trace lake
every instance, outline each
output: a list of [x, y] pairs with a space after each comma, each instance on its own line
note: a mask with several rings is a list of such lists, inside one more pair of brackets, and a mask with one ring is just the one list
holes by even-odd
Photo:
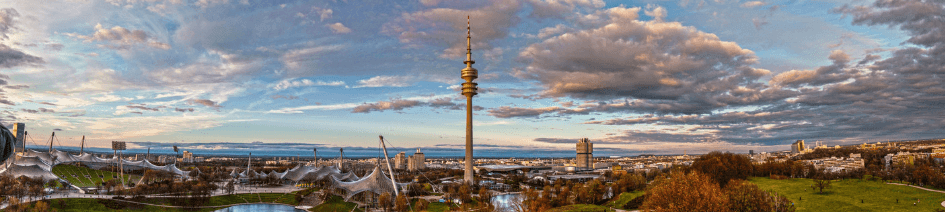
[[218, 210], [215, 212], [263, 212], [261, 211], [270, 212], [303, 212], [306, 210], [301, 210], [297, 209], [293, 206], [284, 205], [278, 204], [244, 204]]

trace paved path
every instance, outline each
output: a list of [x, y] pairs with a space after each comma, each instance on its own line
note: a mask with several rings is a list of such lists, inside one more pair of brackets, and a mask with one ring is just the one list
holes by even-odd
[[[935, 190], [913, 185], [902, 184], [898, 183], [885, 183], [887, 184], [898, 185], [907, 186], [920, 189], [923, 190], [928, 191], [941, 193], [945, 193], [945, 191]], [[944, 207], [945, 207], [945, 201], [944, 201], [939, 204]]]
[[885, 184], [899, 185], [912, 187], [917, 188], [923, 190], [935, 192], [941, 193], [945, 193], [945, 191], [930, 189], [918, 186], [905, 184], [895, 183], [887, 183]]

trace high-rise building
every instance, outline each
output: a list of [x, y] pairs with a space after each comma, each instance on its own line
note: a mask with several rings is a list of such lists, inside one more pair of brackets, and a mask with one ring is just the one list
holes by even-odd
[[193, 162], [193, 154], [191, 152], [187, 151], [183, 151], [183, 161], [186, 162]]
[[425, 157], [424, 153], [421, 152], [419, 148], [418, 148], [416, 153], [408, 158], [407, 169], [410, 171], [417, 171], [425, 169]]
[[576, 147], [576, 167], [583, 168], [593, 168], [593, 143], [590, 143], [588, 138], [582, 138], [577, 142]]
[[15, 123], [13, 126], [13, 132], [15, 139], [14, 151], [24, 151], [25, 149], [24, 135], [26, 128], [24, 123]]
[[394, 169], [405, 169], [406, 166], [408, 162], [406, 157], [405, 152], [401, 152], [397, 154], [394, 159]]
[[798, 153], [802, 153], [806, 151], [806, 146], [805, 148], [804, 140], [797, 140], [796, 142], [792, 143], [791, 148], [791, 153], [797, 154]]

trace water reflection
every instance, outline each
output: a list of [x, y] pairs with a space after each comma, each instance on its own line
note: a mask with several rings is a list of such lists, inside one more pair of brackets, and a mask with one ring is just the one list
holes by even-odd
[[495, 207], [496, 211], [512, 211], [511, 204], [512, 198], [518, 196], [522, 195], [521, 194], [515, 193], [513, 194], [507, 194], [499, 195], [495, 196], [493, 200], [493, 204]]
[[305, 210], [299, 210], [292, 206], [276, 204], [247, 204], [243, 205], [239, 205], [215, 211], [218, 212], [305, 212]]

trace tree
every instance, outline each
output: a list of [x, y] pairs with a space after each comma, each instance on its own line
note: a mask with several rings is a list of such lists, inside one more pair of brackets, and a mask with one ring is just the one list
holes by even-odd
[[481, 187], [478, 193], [479, 197], [479, 201], [480, 205], [488, 209], [492, 209], [492, 200], [494, 196], [491, 191], [490, 191], [484, 187]]
[[395, 201], [394, 210], [398, 212], [405, 212], [410, 211], [410, 206], [409, 201], [405, 194], [400, 194], [402, 195], [397, 196]]
[[464, 206], [468, 206], [470, 202], [471, 204], [472, 198], [472, 189], [468, 183], [462, 183], [456, 191], [457, 195], [455, 198], [457, 198], [461, 200]]
[[733, 153], [723, 153], [716, 151], [714, 151], [700, 157], [693, 162], [691, 168], [694, 170], [699, 171], [709, 176], [719, 184], [719, 186], [724, 187], [731, 179], [747, 179], [747, 177], [751, 175], [753, 166], [749, 158], [743, 155], [737, 155]]
[[671, 212], [678, 211], [702, 211], [706, 212], [727, 211], [729, 200], [715, 181], [700, 172], [692, 172], [688, 174], [680, 171], [675, 171], [666, 176], [657, 178], [646, 192], [647, 197], [642, 206], [640, 211], [667, 211]]
[[380, 194], [378, 198], [378, 204], [382, 207], [384, 211], [386, 211], [390, 210], [392, 205], [392, 201], [390, 193], [385, 193], [387, 192]]
[[823, 189], [830, 188], [831, 186], [831, 180], [835, 178], [834, 177], [832, 173], [827, 172], [822, 169], [816, 169], [812, 171], [811, 177], [814, 182], [814, 186], [819, 189], [819, 193], [823, 194]]
[[830, 188], [831, 186], [831, 180], [822, 178], [818, 178], [820, 179], [813, 179], [814, 183], [814, 186], [819, 189], [819, 193], [822, 194], [824, 189]]
[[774, 195], [759, 188], [754, 184], [739, 180], [735, 180], [730, 182], [724, 190], [728, 197], [729, 201], [729, 207], [730, 211], [750, 212], [781, 212], [794, 211], [794, 207], [787, 198], [782, 195]]

